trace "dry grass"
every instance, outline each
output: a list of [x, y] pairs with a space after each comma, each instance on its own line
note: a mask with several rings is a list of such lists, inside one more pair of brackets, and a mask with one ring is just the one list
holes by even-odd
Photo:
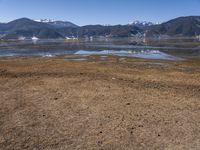
[[192, 149], [196, 150], [200, 149], [200, 74], [199, 61], [176, 63], [153, 64], [146, 61], [134, 60], [119, 62], [117, 58], [110, 58], [109, 61], [92, 61], [97, 58], [90, 58], [90, 62], [79, 62], [67, 61], [61, 58], [53, 59], [30, 58], [28, 59], [16, 58], [0, 60], [0, 145], [0, 149], [4, 150], [11, 149], [50, 149], [54, 150], [59, 149], [135, 149], [156, 149], [185, 150]]

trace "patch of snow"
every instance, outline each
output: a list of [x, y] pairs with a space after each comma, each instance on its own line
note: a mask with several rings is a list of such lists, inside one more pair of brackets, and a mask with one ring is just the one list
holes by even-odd
[[130, 25], [143, 26], [150, 26], [156, 24], [151, 22], [145, 21], [141, 21], [135, 20], [137, 21], [132, 21], [134, 22], [130, 23]]
[[50, 19], [41, 19], [37, 20], [33, 20], [37, 22], [47, 23], [54, 22], [56, 20]]

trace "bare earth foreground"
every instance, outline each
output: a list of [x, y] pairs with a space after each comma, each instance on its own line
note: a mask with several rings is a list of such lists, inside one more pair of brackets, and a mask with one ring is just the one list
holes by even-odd
[[124, 60], [114, 57], [109, 57], [107, 61], [102, 61], [96, 56], [91, 56], [88, 61], [70, 61], [63, 58], [0, 58], [0, 149], [4, 150], [11, 149], [33, 149], [37, 150], [42, 149], [50, 150], [83, 149], [120, 149], [135, 150], [144, 149], [195, 150], [200, 150], [200, 60], [190, 60], [177, 62], [157, 61], [157, 63], [153, 63], [149, 61], [140, 59], [130, 59]]

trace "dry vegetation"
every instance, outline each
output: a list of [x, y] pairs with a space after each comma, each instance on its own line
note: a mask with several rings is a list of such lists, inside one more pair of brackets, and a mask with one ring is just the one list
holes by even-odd
[[37, 149], [55, 150], [78, 149], [143, 149], [149, 149], [192, 150], [196, 150], [200, 149], [200, 60], [193, 61], [177, 62], [161, 62], [153, 63], [146, 60], [134, 59], [120, 60], [112, 56], [106, 61], [99, 61], [99, 57], [90, 57], [88, 61], [78, 62], [72, 61], [68, 61], [62, 58], [49, 59], [41, 58], [5, 58], [0, 60], [0, 149], [4, 150], [17, 149]]

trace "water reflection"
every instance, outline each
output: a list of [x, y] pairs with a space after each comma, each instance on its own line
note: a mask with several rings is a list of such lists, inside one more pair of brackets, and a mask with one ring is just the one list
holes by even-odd
[[124, 57], [135, 57], [139, 58], [154, 59], [160, 59], [169, 60], [173, 60], [180, 59], [176, 57], [157, 50], [143, 50], [139, 51], [129, 50], [121, 50], [119, 51], [115, 50], [111, 50], [95, 51], [91, 51], [81, 50], [73, 54], [80, 55], [86, 55], [84, 56], [93, 55], [101, 55], [105, 56], [106, 55], [110, 55]]
[[87, 40], [83, 39], [78, 42], [66, 42], [63, 40], [43, 40], [31, 41], [33, 40], [18, 41], [0, 42], [0, 56], [35, 56], [48, 57], [52, 57], [60, 55], [101, 55], [112, 55], [124, 57], [135, 57], [155, 59], [164, 59], [173, 60], [182, 57], [188, 57], [192, 56], [199, 57], [200, 55], [200, 42], [196, 39], [163, 39], [159, 40], [153, 39], [137, 40], [133, 38], [97, 38], [92, 37]]

